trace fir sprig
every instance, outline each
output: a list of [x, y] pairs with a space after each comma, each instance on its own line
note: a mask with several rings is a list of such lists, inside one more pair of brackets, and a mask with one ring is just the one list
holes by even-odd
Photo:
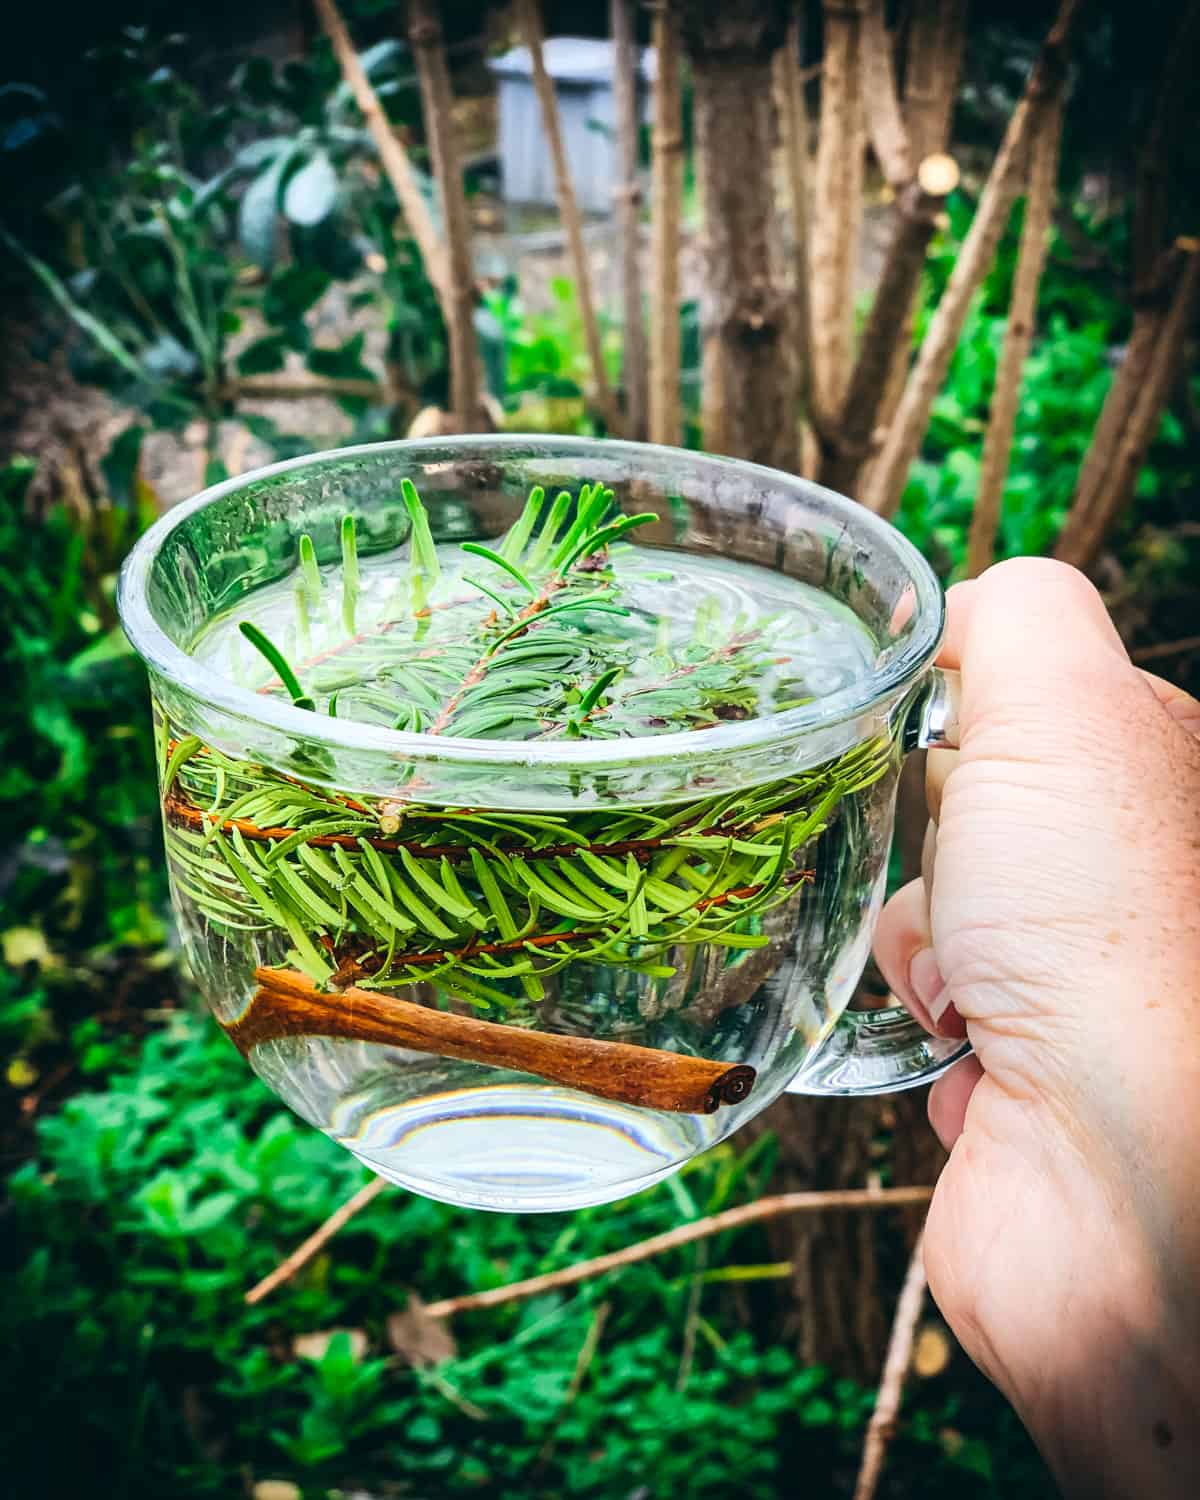
[[[811, 878], [812, 848], [846, 799], [872, 785], [895, 763], [892, 743], [882, 737], [802, 774], [669, 807], [561, 813], [422, 806], [415, 800], [363, 798], [327, 790], [206, 746], [183, 726], [168, 726], [160, 737], [168, 851], [178, 891], [214, 932], [276, 954], [320, 985], [394, 989], [429, 984], [442, 1003], [461, 1000], [492, 1016], [532, 1025], [550, 977], [581, 961], [615, 964], [662, 978], [677, 945], [706, 944], [736, 952], [768, 943], [762, 919]], [[417, 490], [406, 479], [401, 494], [411, 525], [407, 575], [381, 616], [366, 622], [354, 521], [342, 523], [340, 612], [309, 537], [301, 537], [295, 590], [300, 641], [340, 620], [346, 635], [293, 666], [259, 626], [244, 620], [240, 632], [271, 670], [260, 691], [285, 694], [297, 707], [426, 734], [519, 739], [614, 737], [696, 728], [756, 712], [759, 677], [774, 663], [771, 620], [723, 622], [702, 604], [685, 640], [662, 628], [651, 645], [631, 605], [622, 539], [652, 516], [616, 514], [612, 491], [595, 484], [547, 498], [535, 487], [512, 529], [495, 544], [464, 543], [476, 573], [468, 578], [439, 551]]]
[[[464, 542], [461, 552], [481, 565], [471, 574], [447, 572], [432, 536], [428, 516], [412, 481], [404, 480], [401, 491], [411, 526], [408, 589], [401, 611], [355, 632], [361, 588], [352, 519], [342, 527], [342, 622], [350, 635], [292, 668], [257, 626], [242, 631], [273, 669], [264, 691], [285, 691], [295, 704], [415, 732], [478, 738], [619, 737], [694, 728], [749, 714], [755, 701], [754, 681], [770, 657], [770, 621], [711, 645], [715, 622], [700, 610], [693, 641], [665, 641], [648, 656], [639, 631], [621, 625], [632, 614], [625, 599], [627, 580], [614, 563], [626, 535], [656, 517], [615, 513], [612, 490], [585, 483], [576, 498], [561, 490], [547, 511], [543, 489], [534, 487], [517, 521], [496, 545]], [[308, 639], [321, 606], [322, 581], [310, 537], [300, 541], [298, 600], [300, 639]]]

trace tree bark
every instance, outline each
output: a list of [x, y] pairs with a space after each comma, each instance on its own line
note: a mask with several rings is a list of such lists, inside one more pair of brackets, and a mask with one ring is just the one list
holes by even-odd
[[861, 340], [858, 355], [838, 421], [823, 443], [819, 482], [838, 491], [849, 492], [855, 485], [862, 466], [869, 455], [896, 356], [897, 340], [903, 341], [924, 263], [926, 250], [946, 197], [958, 182], [958, 169], [952, 157], [936, 154], [923, 161], [916, 179], [904, 187], [895, 204], [892, 238]]
[[733, 455], [784, 468], [794, 468], [797, 442], [786, 335], [786, 297], [772, 272], [771, 232], [774, 203], [770, 171], [774, 131], [771, 85], [772, 60], [786, 33], [787, 6], [777, 0], [755, 0], [732, 12], [717, 0], [686, 0], [681, 13], [683, 39], [692, 59], [695, 117], [705, 220], [706, 279], [710, 302], [709, 334], [715, 341], [721, 397], [722, 449]]
[[453, 99], [436, 0], [408, 0], [408, 28], [420, 89], [426, 138], [442, 206], [448, 278], [444, 308], [449, 352], [449, 408], [459, 430], [470, 431], [480, 425], [480, 365], [474, 323], [476, 294], [469, 219], [457, 148], [454, 138], [452, 110]]
[[879, 456], [862, 497], [865, 504], [882, 515], [891, 516], [899, 504], [910, 465], [918, 453], [935, 397], [944, 381], [973, 296], [990, 265], [1016, 195], [1033, 124], [1047, 91], [1053, 89], [1065, 66], [1066, 51], [1083, 0], [1064, 0], [1007, 128], [950, 280], [935, 312]]
[[994, 561], [996, 535], [1015, 428], [1024, 365], [1032, 342], [1040, 278], [1044, 266], [1055, 199], [1065, 97], [1061, 87], [1045, 104], [1032, 149], [1026, 207], [1008, 317], [985, 438], [978, 485], [968, 541], [967, 577], [976, 577]]
[[908, 133], [902, 120], [894, 73], [892, 44], [885, 23], [883, 0], [866, 0], [861, 12], [860, 35], [860, 75], [867, 129], [871, 145], [888, 184], [896, 191], [903, 189], [914, 176], [914, 162]]
[[655, 61], [654, 102], [654, 131], [651, 136], [651, 188], [649, 192], [649, 259], [651, 263], [651, 304], [649, 308], [649, 442], [677, 445], [682, 442], [682, 423], [679, 414], [679, 216], [684, 188], [684, 135], [679, 74], [679, 30], [671, 0], [659, 0], [651, 30]]
[[406, 151], [394, 132], [381, 103], [360, 62], [346, 25], [333, 0], [314, 0], [314, 6], [340, 68], [376, 146], [382, 166], [394, 191], [408, 227], [419, 249], [427, 276], [437, 295], [444, 318], [449, 326], [451, 294], [445, 250], [414, 174]]
[[815, 174], [812, 237], [812, 283], [814, 382], [819, 409], [832, 413], [841, 409], [850, 376], [853, 347], [854, 277], [862, 215], [865, 132], [859, 73], [860, 8], [843, 0], [825, 0], [820, 123]]
[[678, 446], [682, 441], [680, 394], [679, 256], [680, 250], [680, 211], [683, 188], [684, 142], [682, 129], [678, 23], [671, 0], [661, 0], [654, 12], [652, 34], [656, 57], [652, 147], [651, 230], [651, 311], [649, 400], [649, 437], [652, 442]]
[[[1097, 461], [1093, 464], [1091, 448], [1085, 461], [1075, 499], [1055, 551], [1055, 557], [1085, 569], [1094, 564], [1108, 534], [1129, 503], [1148, 448], [1156, 434], [1173, 389], [1180, 377], [1188, 339], [1200, 300], [1200, 238], [1176, 242], [1183, 261], [1166, 313], [1140, 312], [1125, 361], [1114, 380], [1091, 446], [1097, 450]], [[1112, 439], [1107, 458], [1098, 446], [1102, 431]]]
[[965, 40], [968, 11], [967, 0], [916, 0], [908, 37], [904, 115], [914, 160], [946, 149], [958, 86]]
[[[968, 0], [917, 0], [906, 25], [905, 52], [907, 60], [903, 113], [910, 144], [910, 160], [917, 162], [947, 151], [965, 44]], [[895, 332], [889, 369], [875, 417], [875, 433], [885, 434], [893, 422], [906, 384], [913, 353], [913, 325], [920, 296], [919, 280], [906, 312]], [[858, 483], [869, 486], [874, 459], [868, 459]]]
[[607, 376], [580, 214], [571, 179], [562, 133], [554, 84], [545, 67], [542, 44], [543, 28], [537, 0], [516, 0], [516, 11], [520, 32], [530, 52], [534, 87], [539, 103], [542, 123], [553, 163], [559, 212], [567, 240], [578, 303], [591, 372], [594, 401], [611, 436], [621, 432], [620, 416]]
[[[801, 67], [802, 33], [798, 17], [792, 21], [786, 42], [776, 55], [776, 84], [782, 148], [786, 165], [795, 283], [793, 340], [797, 395], [803, 417], [813, 434], [826, 434], [831, 426], [827, 415], [818, 407], [813, 372], [814, 348], [812, 292], [809, 126]], [[810, 472], [801, 452], [801, 472]]]
[[641, 195], [638, 179], [639, 97], [639, 71], [631, 0], [611, 0], [611, 26], [614, 43], [614, 96], [617, 156], [616, 215], [619, 228], [623, 298], [623, 356], [622, 371], [625, 402], [625, 435], [638, 441], [646, 438], [647, 396], [646, 344], [640, 271]]
[[1135, 299], [1151, 294], [1166, 240], [1168, 173], [1170, 152], [1186, 114], [1186, 100], [1190, 88], [1194, 88], [1197, 54], [1200, 49], [1200, 0], [1190, 0], [1175, 33], [1155, 98], [1154, 112], [1138, 157], [1133, 220], [1133, 283]]

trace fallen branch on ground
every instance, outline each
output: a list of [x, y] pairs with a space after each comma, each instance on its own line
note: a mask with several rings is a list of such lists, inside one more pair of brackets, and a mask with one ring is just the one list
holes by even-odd
[[897, 1306], [875, 1407], [866, 1431], [861, 1464], [853, 1500], [873, 1500], [886, 1456], [887, 1447], [894, 1433], [906, 1375], [911, 1361], [914, 1337], [924, 1300], [927, 1284], [923, 1267], [923, 1229], [915, 1246]]
[[333, 1238], [347, 1222], [391, 1184], [383, 1177], [375, 1177], [361, 1188], [332, 1214], [279, 1265], [245, 1294], [244, 1300], [247, 1305], [254, 1305], [261, 1301], [279, 1286], [291, 1279], [300, 1269], [315, 1257], [329, 1240]]
[[[841, 1209], [869, 1209], [910, 1206], [928, 1202], [933, 1192], [931, 1185], [894, 1188], [789, 1193], [766, 1198], [697, 1220], [611, 1253], [532, 1278], [430, 1304], [425, 1314], [442, 1318], [470, 1308], [497, 1305], [530, 1297], [544, 1290], [577, 1283], [723, 1231], [789, 1213]], [[245, 1293], [245, 1303], [255, 1305], [298, 1273], [348, 1221], [390, 1184], [378, 1177], [360, 1189], [266, 1277]]]
[[426, 1310], [432, 1316], [449, 1316], [457, 1312], [521, 1300], [549, 1290], [578, 1283], [724, 1231], [785, 1214], [840, 1209], [871, 1209], [908, 1206], [928, 1202], [933, 1192], [932, 1186], [912, 1186], [889, 1189], [860, 1189], [790, 1193], [767, 1197], [691, 1222], [616, 1251], [551, 1272], [486, 1290], [450, 1298], [429, 1305]]

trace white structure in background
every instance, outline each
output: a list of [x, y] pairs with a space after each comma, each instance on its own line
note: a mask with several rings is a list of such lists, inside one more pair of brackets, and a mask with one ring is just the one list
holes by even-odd
[[[574, 187], [581, 211], [605, 215], [611, 211], [616, 169], [613, 76], [613, 46], [610, 41], [570, 37], [547, 38], [542, 48], [546, 69], [555, 84], [563, 137]], [[499, 152], [503, 198], [509, 203], [555, 205], [554, 173], [533, 82], [529, 49], [520, 46], [488, 62], [499, 85]], [[654, 76], [654, 50], [644, 48], [640, 60], [642, 121], [649, 120], [649, 88]]]

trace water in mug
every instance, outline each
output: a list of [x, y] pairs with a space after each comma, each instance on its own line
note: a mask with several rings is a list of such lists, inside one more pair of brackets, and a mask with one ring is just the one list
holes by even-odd
[[[169, 859], [187, 953], [221, 1021], [233, 1029], [254, 995], [256, 966], [293, 966], [306, 951], [369, 989], [386, 970], [366, 966], [356, 917], [354, 869], [409, 922], [388, 951], [395, 961], [432, 911], [443, 953], [480, 952], [476, 968], [448, 960], [378, 990], [380, 995], [525, 1030], [622, 1043], [756, 1070], [749, 1099], [707, 1112], [645, 1106], [504, 1066], [412, 1047], [285, 1029], [245, 1049], [254, 1069], [291, 1107], [389, 1179], [452, 1202], [503, 1209], [563, 1209], [622, 1196], [654, 1182], [774, 1098], [828, 1033], [850, 996], [863, 964], [884, 878], [897, 752], [886, 740], [852, 751], [847, 774], [808, 820], [805, 841], [786, 851], [786, 873], [767, 909], [734, 922], [718, 941], [694, 940], [685, 917], [671, 919], [681, 939], [641, 952], [636, 925], [615, 954], [551, 941], [610, 877], [658, 913], [691, 900], [697, 912], [726, 898], [730, 869], [751, 870], [729, 900], [765, 881], [763, 843], [796, 805], [795, 781], [754, 789], [762, 815], [731, 835], [720, 804], [638, 810], [624, 833], [638, 856], [589, 851], [587, 813], [548, 811], [540, 842], [561, 852], [544, 860], [524, 906], [507, 890], [516, 935], [496, 928], [467, 858], [454, 859], [457, 825], [448, 811], [420, 807], [418, 776], [402, 782], [393, 801], [358, 800], [347, 786], [330, 805], [319, 774], [278, 778], [283, 798], [315, 798], [336, 815], [309, 826], [336, 829], [338, 812], [360, 824], [310, 844], [291, 838], [268, 809], [243, 803], [235, 744], [192, 746], [187, 723], [161, 725], [164, 765], [182, 744], [166, 801]], [[591, 733], [652, 735], [679, 729], [669, 710], [681, 671], [696, 681], [698, 726], [769, 714], [834, 693], [871, 672], [878, 644], [848, 608], [817, 589], [757, 566], [641, 545], [614, 549], [611, 566], [622, 584], [622, 705], [591, 720]], [[256, 692], [283, 691], [277, 676], [239, 627], [250, 620], [284, 651], [318, 710], [374, 724], [396, 724], [395, 663], [413, 661], [416, 631], [407, 552], [363, 559], [351, 601], [339, 567], [293, 576], [254, 591], [204, 629], [191, 649], [210, 670]], [[453, 697], [454, 640], [497, 604], [475, 583], [488, 571], [457, 547], [441, 545], [438, 598], [459, 624], [416, 655], [434, 665], [422, 691]], [[735, 691], [701, 691], [717, 642], [755, 639], [756, 669]], [[513, 801], [498, 773], [470, 795], [476, 819], [492, 814], [495, 847], [509, 848]], [[530, 713], [475, 721], [476, 736], [544, 740], [561, 727], [538, 717], [536, 684]], [[381, 837], [356, 862], [364, 813], [374, 834], [421, 836], [420, 815], [436, 828], [437, 856], [412, 843], [406, 856]], [[420, 876], [440, 881], [483, 915], [473, 927], [430, 901]], [[490, 978], [490, 969], [551, 923], [545, 948], [527, 947], [526, 972]], [[661, 684], [665, 651], [674, 652], [675, 682]], [[409, 728], [431, 729], [432, 709]]]

